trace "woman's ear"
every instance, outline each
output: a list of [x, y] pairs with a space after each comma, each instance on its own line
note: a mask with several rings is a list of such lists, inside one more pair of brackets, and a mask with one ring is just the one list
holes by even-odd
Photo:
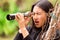
[[52, 13], [54, 9], [49, 9], [49, 12], [47, 14], [48, 17], [51, 17]]
[[50, 16], [51, 18], [50, 13], [46, 13], [47, 17], [50, 18]]
[[47, 14], [47, 18], [48, 24], [50, 22], [51, 18], [50, 13], [45, 13]]
[[53, 13], [54, 9], [50, 9], [48, 13], [47, 14], [48, 22], [50, 23], [51, 18], [53, 14], [52, 11]]
[[53, 9], [49, 9], [49, 13], [53, 12], [55, 10]]

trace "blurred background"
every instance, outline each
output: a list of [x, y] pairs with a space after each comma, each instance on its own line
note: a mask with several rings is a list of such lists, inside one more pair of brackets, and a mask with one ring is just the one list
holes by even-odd
[[[31, 6], [36, 2], [40, 0], [0, 0], [0, 40], [13, 40], [16, 35], [16, 34], [18, 31], [18, 23], [14, 20], [10, 20], [10, 21], [6, 19], [7, 14], [12, 14], [18, 12], [23, 12], [23, 13], [27, 11], [30, 11], [31, 10]], [[48, 0], [54, 5], [56, 1], [57, 0]], [[59, 1], [60, 3], [60, 0]]]

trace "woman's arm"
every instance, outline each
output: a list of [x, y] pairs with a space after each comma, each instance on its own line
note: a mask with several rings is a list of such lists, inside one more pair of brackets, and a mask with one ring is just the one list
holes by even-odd
[[[16, 36], [14, 40], [33, 40], [30, 35], [27, 35], [24, 39], [21, 31], [20, 29]], [[31, 27], [27, 27], [26, 30], [27, 28], [28, 32], [31, 30]]]
[[[24, 17], [24, 15], [20, 13], [16, 15], [15, 18], [19, 25], [19, 27], [23, 36], [24, 39], [28, 34], [29, 36], [29, 33], [26, 28], [26, 26], [30, 20], [30, 18], [28, 18]], [[28, 19], [29, 19], [29, 20], [28, 21]]]
[[23, 37], [24, 38], [28, 36], [29, 34], [28, 29], [27, 31], [26, 27], [22, 28], [21, 27], [19, 33], [22, 33]]
[[15, 17], [15, 18], [19, 25], [20, 30], [19, 34], [20, 33], [23, 35], [19, 35], [17, 38], [17, 39], [22, 36], [24, 36], [22, 37], [24, 38], [19, 40], [24, 40], [22, 39], [27, 40], [31, 40], [29, 34], [29, 33], [26, 28], [26, 26], [28, 23], [30, 18], [25, 19], [24, 15], [20, 14], [17, 14]]

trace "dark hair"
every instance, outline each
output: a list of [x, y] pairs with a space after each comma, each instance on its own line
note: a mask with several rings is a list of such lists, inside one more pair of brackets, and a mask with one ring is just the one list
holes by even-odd
[[[53, 5], [48, 1], [46, 0], [43, 0], [39, 1], [32, 5], [31, 12], [33, 12], [34, 6], [37, 6], [44, 10], [44, 11], [48, 13], [49, 11], [49, 9], [53, 9]], [[43, 25], [45, 26], [43, 29], [43, 31], [46, 31], [47, 30], [49, 26], [49, 22], [48, 21], [50, 21], [50, 17], [49, 20], [48, 19], [47, 17], [47, 22]], [[33, 19], [32, 20], [32, 27], [36, 27], [35, 26]]]
[[33, 12], [34, 5], [35, 6], [37, 6], [44, 10], [44, 11], [48, 13], [50, 9], [53, 9], [53, 5], [48, 1], [46, 0], [42, 0], [40, 1], [39, 1], [32, 5], [31, 13], [32, 12]]

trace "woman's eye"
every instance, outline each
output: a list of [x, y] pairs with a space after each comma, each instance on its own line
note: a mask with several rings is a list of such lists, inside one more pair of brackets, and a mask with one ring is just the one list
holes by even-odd
[[40, 15], [42, 14], [38, 13], [36, 14]]
[[35, 13], [32, 13], [32, 15], [35, 15]]

